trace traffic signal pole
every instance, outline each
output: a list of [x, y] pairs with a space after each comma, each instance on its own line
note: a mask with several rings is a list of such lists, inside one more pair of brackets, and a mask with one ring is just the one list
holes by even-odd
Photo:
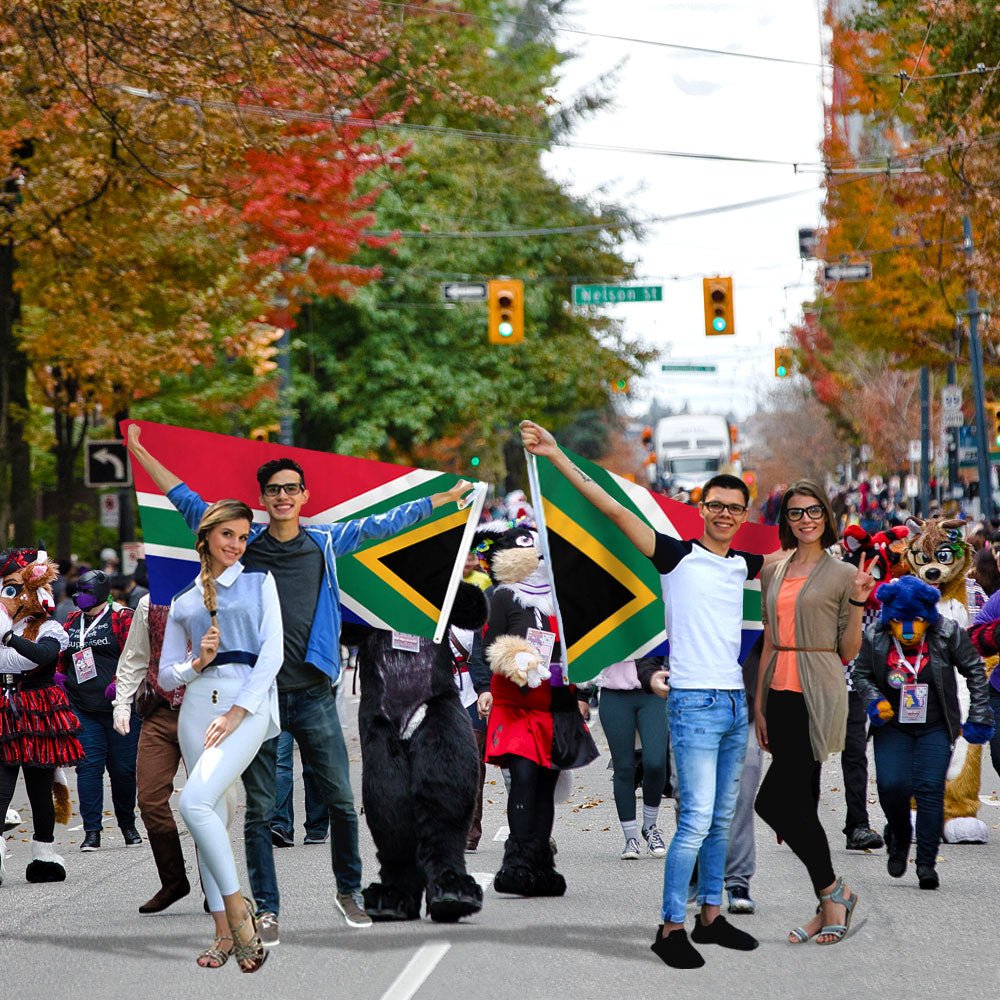
[[[982, 345], [978, 329], [978, 323], [980, 314], [977, 291], [971, 279], [967, 292], [967, 311], [969, 327], [970, 357], [976, 417], [979, 484], [979, 494], [982, 516], [988, 520], [993, 514], [992, 480], [989, 450], [990, 442], [987, 431], [985, 403], [984, 369]], [[963, 245], [967, 259], [971, 262], [974, 250], [972, 227], [970, 217], [963, 216]]]

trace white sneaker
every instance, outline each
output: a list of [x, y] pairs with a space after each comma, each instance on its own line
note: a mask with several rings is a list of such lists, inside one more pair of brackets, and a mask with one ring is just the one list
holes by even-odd
[[658, 858], [666, 856], [667, 848], [663, 839], [657, 827], [654, 825], [642, 830], [642, 836], [646, 840], [649, 853], [653, 856]]
[[623, 850], [620, 856], [620, 860], [638, 860], [641, 855], [641, 850], [639, 842], [637, 838], [629, 838], [626, 842]]

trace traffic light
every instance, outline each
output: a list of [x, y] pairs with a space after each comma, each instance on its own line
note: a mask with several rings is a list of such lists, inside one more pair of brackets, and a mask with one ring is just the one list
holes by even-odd
[[987, 440], [991, 450], [1000, 449], [1000, 402], [992, 401], [985, 401], [984, 406], [986, 414], [986, 432]]
[[518, 279], [499, 279], [488, 281], [489, 342], [493, 344], [509, 344], [521, 342], [524, 338], [524, 303], [523, 282]]
[[735, 334], [733, 307], [732, 277], [703, 278], [703, 290], [706, 336]]
[[279, 422], [260, 426], [251, 430], [249, 434], [250, 439], [257, 442], [267, 442], [271, 439], [271, 434], [277, 435], [281, 432]]
[[790, 376], [792, 371], [793, 351], [790, 347], [779, 347], [774, 349], [774, 373], [777, 378], [785, 378]]
[[624, 394], [628, 394], [630, 389], [629, 380], [627, 377], [621, 377], [612, 381], [610, 385], [612, 392]]

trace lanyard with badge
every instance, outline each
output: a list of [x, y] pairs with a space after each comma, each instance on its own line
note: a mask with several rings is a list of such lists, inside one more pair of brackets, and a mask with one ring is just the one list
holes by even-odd
[[888, 684], [900, 691], [900, 697], [898, 719], [899, 723], [925, 723], [927, 719], [929, 688], [928, 683], [916, 683], [917, 676], [922, 668], [926, 639], [922, 640], [916, 655], [914, 663], [910, 663], [897, 639], [894, 635], [892, 638], [899, 661], [888, 674]]
[[85, 646], [86, 638], [97, 626], [108, 612], [107, 604], [100, 614], [94, 618], [89, 627], [85, 625], [86, 614], [81, 611], [80, 618], [80, 650], [73, 653], [72, 657], [77, 683], [82, 684], [97, 677], [97, 669], [93, 651], [90, 647]]

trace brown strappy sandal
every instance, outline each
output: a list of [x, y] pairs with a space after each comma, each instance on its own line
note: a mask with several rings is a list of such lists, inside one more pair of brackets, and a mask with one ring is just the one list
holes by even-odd
[[[230, 926], [233, 939], [233, 948], [231, 953], [243, 973], [254, 973], [267, 961], [268, 953], [265, 949], [257, 930], [257, 926], [251, 902], [244, 897], [246, 908], [244, 918], [237, 927]], [[249, 921], [254, 934], [247, 943], [240, 943], [240, 933]]]
[[200, 968], [217, 969], [224, 966], [232, 953], [233, 949], [226, 951], [221, 947], [224, 942], [231, 942], [236, 945], [232, 937], [215, 936], [211, 947], [204, 950], [196, 957], [196, 963]]

